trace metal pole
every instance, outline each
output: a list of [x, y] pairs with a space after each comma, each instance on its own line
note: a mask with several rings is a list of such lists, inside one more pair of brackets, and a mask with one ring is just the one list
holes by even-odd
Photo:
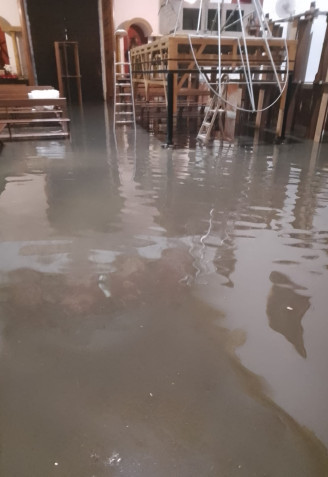
[[169, 147], [173, 145], [173, 111], [174, 89], [174, 73], [169, 71], [167, 74], [167, 138], [166, 147]]
[[284, 111], [283, 122], [282, 124], [280, 140], [284, 140], [285, 139], [287, 120], [289, 107], [291, 99], [291, 97], [293, 86], [293, 74], [290, 74], [288, 79], [288, 83], [287, 90], [285, 107]]

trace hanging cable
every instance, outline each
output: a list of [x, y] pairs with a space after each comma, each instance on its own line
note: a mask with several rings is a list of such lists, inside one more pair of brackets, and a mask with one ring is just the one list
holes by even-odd
[[[259, 0], [253, 0], [256, 12], [260, 22], [262, 30], [262, 40], [264, 41], [272, 66], [276, 82], [262, 82], [253, 81], [247, 49], [243, 20], [248, 14], [243, 17], [240, 6], [240, 0], [233, 12], [239, 9], [239, 22], [241, 23], [245, 50], [246, 64], [244, 60], [239, 39], [237, 39], [238, 43], [241, 62], [245, 75], [248, 92], [252, 107], [252, 109], [243, 108], [232, 103], [222, 96], [222, 83], [221, 79], [222, 75], [221, 50], [221, 33], [223, 29], [227, 24], [232, 15], [232, 13], [223, 26], [221, 26], [220, 11], [220, 0], [218, 0], [218, 55], [219, 87], [214, 89], [199, 65], [192, 42], [193, 35], [189, 34], [188, 36], [190, 48], [195, 65], [208, 87], [210, 91], [221, 99], [225, 103], [235, 109], [246, 112], [262, 112], [269, 109], [280, 99], [286, 88], [288, 80], [289, 70], [289, 59], [287, 42], [284, 38], [284, 45], [286, 56], [286, 60], [285, 76], [283, 84], [279, 79], [277, 71], [265, 33], [265, 29], [264, 24], [268, 28], [267, 22], [263, 22], [262, 15], [263, 15], [262, 8], [257, 2]], [[254, 84], [264, 84], [277, 84], [279, 91], [277, 98], [264, 108], [256, 109], [253, 87]], [[216, 37], [211, 35], [211, 39]], [[239, 81], [238, 84], [244, 84]]]
[[[282, 91], [272, 103], [264, 108], [258, 109], [254, 111], [242, 107], [237, 105], [230, 102], [225, 98], [218, 94], [218, 92], [214, 89], [206, 76], [203, 72], [199, 64], [197, 59], [193, 48], [192, 41], [193, 36], [189, 33], [188, 38], [190, 47], [193, 58], [195, 65], [198, 70], [200, 75], [202, 76], [210, 91], [224, 101], [228, 105], [235, 109], [245, 112], [262, 112], [267, 110], [275, 104], [281, 97], [286, 87], [287, 83], [288, 74], [288, 70], [287, 68], [286, 80], [282, 89]], [[286, 39], [284, 42], [286, 46], [286, 52], [287, 50]], [[196, 35], [194, 38], [198, 38]], [[272, 84], [271, 82], [267, 84]], [[288, 58], [286, 61], [288, 62]]]
[[278, 76], [271, 52], [267, 39], [265, 35], [264, 27], [261, 15], [261, 12], [259, 11], [258, 0], [252, 0], [254, 1], [254, 5], [257, 11], [258, 16], [261, 26], [263, 37], [270, 60], [274, 73], [280, 92], [281, 92], [281, 86], [280, 81]]
[[[246, 62], [249, 84], [249, 93], [253, 111], [255, 111], [255, 104], [253, 87], [249, 61], [248, 52], [245, 34], [244, 26], [243, 21], [243, 17], [240, 4], [240, 0], [237, 0], [241, 27], [243, 41], [244, 45]], [[241, 58], [243, 57], [241, 50], [240, 52]]]
[[222, 93], [221, 76], [221, 15], [220, 0], [218, 0], [217, 14], [218, 22], [218, 68], [219, 72], [218, 77], [218, 93], [221, 98]]
[[178, 12], [177, 19], [174, 31], [174, 35], [175, 37], [176, 33], [178, 26], [180, 18], [183, 2], [183, 0], [180, 0], [180, 3]]
[[201, 0], [200, 3], [199, 11], [198, 20], [197, 29], [197, 33], [199, 33], [201, 22], [202, 8], [203, 4], [203, 0]]

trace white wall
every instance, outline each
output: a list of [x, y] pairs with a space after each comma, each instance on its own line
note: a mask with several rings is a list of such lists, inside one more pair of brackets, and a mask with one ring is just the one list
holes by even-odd
[[153, 30], [151, 35], [159, 35], [159, 22], [158, 18], [159, 4], [159, 0], [137, 0], [133, 1], [129, 0], [114, 0], [114, 25], [116, 29], [121, 23], [131, 20], [134, 18], [141, 18], [147, 20], [151, 25]]
[[0, 5], [0, 16], [1, 16], [7, 20], [8, 22], [14, 26], [18, 26], [20, 23], [18, 7], [18, 2], [15, 0], [1, 0]]

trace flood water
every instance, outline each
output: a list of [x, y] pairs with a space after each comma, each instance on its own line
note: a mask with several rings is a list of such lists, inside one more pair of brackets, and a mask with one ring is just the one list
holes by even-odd
[[178, 148], [164, 149], [160, 139], [138, 127], [136, 138], [130, 130], [120, 129], [115, 143], [109, 118], [101, 107], [86, 109], [83, 120], [72, 121], [72, 141], [7, 142], [0, 156], [0, 474], [5, 477], [133, 477], [321, 477], [328, 476], [328, 345], [328, 145], [317, 148], [312, 143], [256, 144], [249, 138], [237, 140], [233, 145], [215, 143], [210, 147], [183, 147], [183, 137]]

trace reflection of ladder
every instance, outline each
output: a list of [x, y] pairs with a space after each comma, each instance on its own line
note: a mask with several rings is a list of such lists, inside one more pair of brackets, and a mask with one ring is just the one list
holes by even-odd
[[[222, 116], [225, 112], [225, 104], [222, 98], [226, 96], [227, 88], [227, 83], [226, 81], [222, 83], [221, 97], [216, 94], [212, 96], [208, 105], [205, 109], [205, 115], [201, 126], [196, 138], [200, 142], [206, 144], [209, 140], [211, 136], [212, 131], [215, 125], [216, 118], [219, 114], [219, 129], [222, 135], [223, 133], [223, 127]], [[218, 86], [215, 93], [218, 93], [219, 88]]]
[[133, 93], [133, 89], [130, 60], [130, 54], [128, 62], [115, 62], [114, 73], [115, 96], [114, 101], [114, 129], [117, 124], [132, 124], [135, 128], [135, 111]]

